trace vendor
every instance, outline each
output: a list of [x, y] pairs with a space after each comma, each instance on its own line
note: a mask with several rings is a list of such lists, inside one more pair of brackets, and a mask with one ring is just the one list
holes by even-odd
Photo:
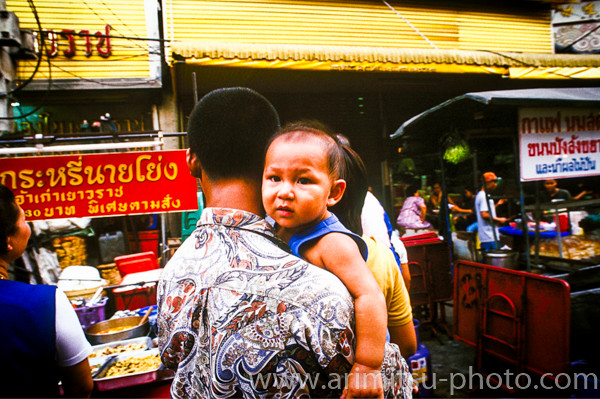
[[[485, 252], [499, 248], [497, 246], [499, 239], [499, 233], [497, 225], [506, 223], [509, 219], [502, 217], [497, 217], [495, 207], [501, 204], [502, 200], [495, 204], [493, 200], [488, 198], [487, 194], [493, 192], [498, 187], [498, 177], [492, 172], [485, 172], [483, 176], [484, 183], [482, 188], [477, 194], [475, 198], [475, 205], [478, 228], [478, 234], [481, 250]], [[492, 225], [492, 219], [495, 224]]]
[[545, 191], [541, 195], [541, 202], [545, 203], [546, 202], [553, 202], [558, 201], [571, 200], [572, 196], [568, 190], [558, 188], [557, 181], [554, 179], [548, 179], [544, 181]]

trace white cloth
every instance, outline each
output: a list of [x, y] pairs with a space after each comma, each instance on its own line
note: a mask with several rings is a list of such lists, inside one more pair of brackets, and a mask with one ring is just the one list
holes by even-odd
[[57, 289], [55, 297], [56, 307], [55, 327], [56, 337], [57, 365], [61, 367], [65, 367], [72, 366], [79, 363], [85, 359], [91, 354], [92, 350], [90, 343], [87, 341], [79, 320], [69, 300], [63, 291]]
[[[489, 212], [488, 202], [486, 198], [485, 190], [480, 190], [477, 194], [475, 200], [475, 205], [477, 220], [477, 226], [479, 241], [482, 243], [490, 242], [494, 242], [494, 230], [488, 219], [481, 216], [481, 211]], [[494, 201], [490, 199], [491, 207], [491, 214], [495, 219], [496, 215]], [[497, 227], [495, 227], [496, 232], [496, 236], [499, 240], [499, 232]]]
[[379, 201], [371, 192], [367, 191], [367, 192], [361, 214], [361, 224], [364, 236], [373, 237], [378, 241], [389, 247], [391, 246], [390, 240], [386, 223], [384, 217], [385, 210]]
[[407, 251], [403, 243], [400, 239], [400, 236], [398, 230], [394, 230], [392, 233], [391, 240], [392, 245], [400, 260], [400, 264], [404, 264], [408, 263], [408, 260]]

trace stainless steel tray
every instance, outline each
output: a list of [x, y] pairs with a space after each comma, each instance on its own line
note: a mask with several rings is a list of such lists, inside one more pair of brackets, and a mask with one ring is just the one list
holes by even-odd
[[[130, 351], [118, 353], [118, 354], [125, 353], [131, 353], [154, 348], [153, 347], [153, 342], [150, 337], [144, 336], [146, 337], [141, 337], [124, 340], [118, 341], [109, 342], [109, 343], [92, 346], [92, 353], [103, 350], [106, 348], [115, 348], [119, 346], [124, 346], [132, 344], [145, 344], [146, 348], [136, 351]], [[89, 358], [90, 362], [96, 359], [106, 358], [116, 355], [112, 354], [110, 355], [98, 356]]]
[[162, 365], [160, 365], [154, 369], [142, 372], [110, 377], [105, 377], [108, 370], [112, 365], [118, 361], [136, 357], [144, 357], [154, 355], [159, 355], [159, 349], [151, 349], [145, 351], [116, 355], [107, 359], [106, 363], [100, 368], [97, 374], [93, 379], [97, 389], [103, 391], [133, 386], [152, 382], [158, 379], [158, 372]]

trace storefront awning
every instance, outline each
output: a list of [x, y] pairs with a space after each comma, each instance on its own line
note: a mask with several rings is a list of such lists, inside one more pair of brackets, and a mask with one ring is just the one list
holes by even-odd
[[600, 107], [600, 88], [596, 87], [589, 88], [545, 88], [479, 92], [469, 93], [455, 97], [425, 111], [404, 122], [389, 138], [394, 139], [413, 134], [421, 136], [438, 130], [442, 127], [448, 128], [453, 123], [459, 123], [466, 119], [470, 120], [472, 125], [481, 116], [476, 113], [485, 107], [494, 106], [509, 106], [518, 107], [522, 106], [533, 107], [542, 107], [575, 106]]
[[441, 73], [474, 73], [497, 74], [507, 77], [522, 79], [533, 78], [537, 79], [600, 78], [600, 57], [592, 55], [571, 55], [533, 54], [481, 51], [394, 48], [382, 47], [297, 45], [232, 43], [200, 41], [198, 42], [177, 42], [171, 44], [172, 61], [195, 65], [256, 68], [265, 68], [332, 71]]

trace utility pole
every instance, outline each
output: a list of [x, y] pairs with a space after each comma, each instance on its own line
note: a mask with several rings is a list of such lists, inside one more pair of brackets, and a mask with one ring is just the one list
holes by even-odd
[[15, 76], [15, 68], [11, 54], [21, 46], [21, 36], [18, 18], [15, 14], [6, 10], [6, 0], [0, 0], [0, 136], [10, 131], [12, 124], [10, 119], [6, 119], [12, 116], [12, 112], [7, 94], [11, 87]]
[[19, 21], [16, 13], [6, 10], [6, 0], [0, 0], [0, 136], [11, 131], [13, 124], [11, 119], [12, 115], [12, 111], [11, 100], [8, 94], [12, 90], [13, 84], [12, 84], [16, 77], [16, 66], [19, 59], [36, 59], [34, 39], [33, 31], [29, 30], [21, 30], [19, 26]]

